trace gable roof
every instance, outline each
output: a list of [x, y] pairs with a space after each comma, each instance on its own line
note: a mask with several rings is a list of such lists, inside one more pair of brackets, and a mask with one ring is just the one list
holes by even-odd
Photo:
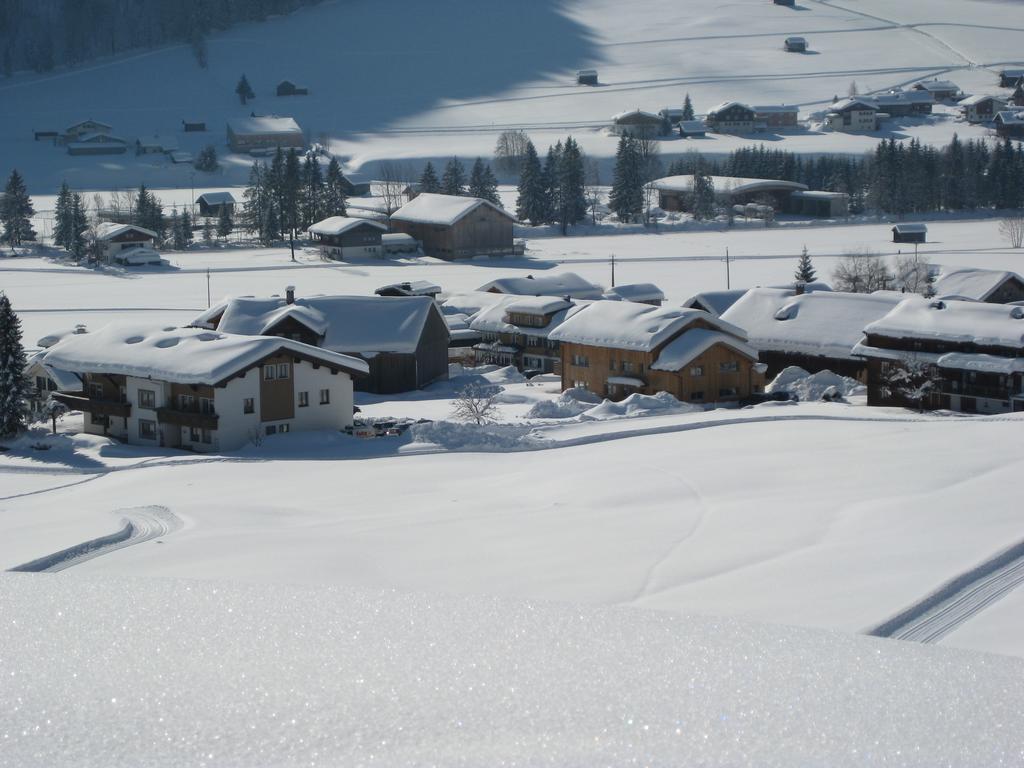
[[977, 301], [985, 301], [999, 288], [1008, 281], [1015, 280], [1024, 284], [1024, 278], [1015, 272], [974, 268], [963, 268], [944, 273], [935, 281], [933, 287], [937, 297], [960, 296]]
[[892, 228], [893, 231], [903, 234], [910, 233], [927, 233], [927, 225], [923, 223], [897, 223]]
[[80, 121], [69, 126], [65, 130], [66, 133], [70, 133], [83, 126], [87, 125], [91, 125], [108, 130], [112, 130], [112, 126], [96, 120], [88, 119], [86, 120]]
[[878, 106], [873, 100], [865, 98], [845, 98], [831, 105], [828, 109], [831, 112], [839, 112], [856, 109], [878, 111]]
[[33, 367], [37, 367], [57, 385], [57, 391], [64, 392], [73, 392], [81, 390], [83, 385], [80, 376], [72, 372], [57, 368], [47, 363], [43, 358], [45, 350], [35, 353], [28, 359], [25, 369], [27, 375], [33, 375], [31, 372]]
[[283, 338], [239, 335], [194, 328], [147, 326], [123, 322], [113, 323], [93, 332], [68, 336], [40, 355], [43, 364], [70, 371], [115, 374], [190, 384], [214, 385], [282, 350], [305, 356], [350, 373], [361, 374], [369, 373], [365, 361]]
[[383, 295], [387, 293], [393, 293], [405, 296], [433, 296], [441, 292], [441, 287], [429, 281], [423, 280], [416, 280], [390, 284], [380, 287], [375, 290], [375, 294], [379, 295]]
[[749, 111], [753, 111], [749, 105], [734, 101], [728, 101], [717, 105], [714, 107], [708, 110], [707, 115], [708, 117], [722, 111], [734, 106], [737, 106]]
[[301, 134], [302, 130], [296, 121], [291, 117], [281, 117], [271, 116], [255, 117], [254, 116], [230, 119], [227, 124], [230, 130], [236, 135], [269, 134]]
[[915, 296], [903, 300], [887, 314], [864, 328], [867, 333], [896, 338], [914, 338], [976, 344], [982, 346], [1000, 346], [1024, 350], [1024, 307], [964, 301], [945, 301]]
[[333, 216], [315, 223], [309, 227], [309, 232], [324, 235], [338, 235], [362, 225], [368, 225], [382, 231], [387, 231], [387, 226], [379, 222], [370, 219], [340, 216]]
[[977, 94], [964, 98], [958, 102], [958, 106], [974, 106], [985, 102], [991, 100], [1005, 105], [1007, 102], [1007, 97], [984, 94]]
[[106, 241], [130, 231], [135, 231], [154, 239], [157, 237], [157, 233], [151, 230], [132, 224], [121, 224], [114, 222], [102, 222], [96, 226], [96, 238], [101, 241]]
[[1018, 111], [1011, 111], [1007, 110], [998, 112], [993, 120], [1004, 125], [1019, 125], [1024, 124], [1024, 114]]
[[716, 291], [708, 291], [697, 293], [681, 305], [685, 308], [702, 309], [716, 315], [721, 315], [749, 290], [744, 288]]
[[197, 197], [197, 202], [203, 202], [209, 205], [221, 205], [227, 203], [237, 203], [236, 199], [230, 191], [222, 191], [220, 192], [206, 192]]
[[500, 207], [480, 198], [447, 195], [431, 193], [421, 193], [392, 214], [390, 219], [415, 223], [451, 226], [481, 206], [487, 206], [515, 222], [515, 217]]
[[379, 352], [415, 353], [427, 322], [432, 313], [436, 313], [439, 320], [443, 320], [433, 300], [427, 296], [397, 297], [362, 296], [314, 296], [297, 299], [290, 305], [284, 297], [273, 296], [264, 298], [242, 297], [229, 299], [200, 315], [193, 323], [199, 327], [216, 323], [217, 330], [227, 333], [257, 336], [269, 333], [279, 324], [288, 319], [294, 320], [322, 338], [320, 347], [340, 353], [362, 354]]
[[638, 117], [653, 122], [662, 123], [662, 115], [656, 114], [638, 109], [630, 110], [618, 113], [612, 116], [612, 121], [616, 123], [630, 117]]
[[651, 351], [698, 319], [703, 320], [716, 328], [733, 334], [745, 341], [745, 337], [742, 330], [701, 310], [661, 307], [633, 302], [595, 301], [567, 319], [549, 335], [550, 339], [592, 346], [642, 351]]
[[651, 370], [678, 371], [715, 344], [722, 344], [756, 362], [758, 358], [757, 350], [734, 335], [704, 328], [691, 328], [664, 346], [655, 362], [650, 365]]
[[948, 90], [955, 91], [960, 91], [959, 86], [948, 80], [932, 80], [930, 81], [924, 81], [916, 83], [914, 87], [918, 89], [923, 89], [931, 91], [944, 91]]
[[600, 299], [604, 290], [599, 286], [589, 282], [574, 272], [563, 272], [556, 274], [546, 274], [535, 276], [500, 278], [485, 284], [476, 290], [483, 292], [510, 294], [526, 296], [568, 296], [579, 299]]
[[[581, 311], [589, 302], [575, 303], [552, 297], [524, 297], [510, 295], [502, 297], [498, 303], [483, 308], [468, 319], [468, 325], [473, 331], [497, 333], [522, 333], [542, 338], [550, 338], [551, 332], [558, 328], [565, 319]], [[520, 312], [526, 314], [552, 315], [549, 323], [543, 327], [524, 327], [509, 323], [505, 319], [508, 312]]]
[[664, 292], [653, 283], [634, 283], [632, 284], [622, 284], [608, 289], [604, 294], [605, 298], [611, 300], [638, 301], [665, 301]]

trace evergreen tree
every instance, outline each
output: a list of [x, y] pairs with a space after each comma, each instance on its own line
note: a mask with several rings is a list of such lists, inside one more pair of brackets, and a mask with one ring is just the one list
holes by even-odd
[[264, 245], [269, 245], [273, 238], [268, 231], [267, 227], [272, 201], [266, 178], [266, 169], [262, 163], [254, 161], [250, 171], [248, 183], [243, 195], [245, 201], [243, 209], [243, 225], [246, 231], [256, 236], [260, 243]]
[[234, 224], [228, 206], [222, 204], [217, 224], [216, 233], [218, 237], [225, 239], [233, 232]]
[[484, 199], [500, 207], [501, 203], [497, 191], [497, 181], [492, 172], [489, 165], [485, 165], [482, 159], [477, 157], [471, 170], [468, 188], [468, 196]]
[[70, 251], [72, 240], [72, 194], [65, 180], [61, 186], [55, 205], [54, 244]]
[[326, 192], [325, 185], [319, 162], [314, 155], [308, 154], [302, 168], [301, 228], [305, 229], [325, 217], [325, 206]]
[[324, 195], [324, 213], [328, 216], [335, 215], [346, 216], [346, 181], [341, 171], [340, 166], [336, 158], [332, 158], [327, 168]]
[[554, 222], [561, 205], [560, 196], [561, 190], [559, 186], [559, 167], [563, 146], [560, 140], [553, 146], [549, 146], [542, 171], [545, 194], [545, 206], [543, 222], [548, 223]]
[[86, 233], [88, 226], [84, 200], [79, 193], [71, 193], [70, 217], [71, 223], [68, 249], [78, 261], [85, 255], [86, 247]]
[[609, 198], [609, 206], [621, 222], [634, 221], [641, 215], [643, 204], [643, 180], [640, 165], [640, 160], [636, 145], [636, 141], [631, 135], [622, 135], [619, 140], [613, 174], [613, 180]]
[[194, 164], [195, 169], [204, 172], [213, 172], [219, 169], [219, 164], [216, 149], [213, 145], [206, 145], [199, 153]]
[[176, 206], [173, 207], [170, 219], [171, 242], [173, 250], [184, 250], [185, 244], [181, 224], [181, 220]]
[[441, 194], [457, 196], [466, 195], [466, 178], [464, 168], [456, 156], [448, 161], [441, 180]]
[[183, 249], [191, 245], [194, 239], [192, 218], [187, 208], [183, 208], [179, 223], [181, 230], [180, 236], [183, 243]]
[[794, 277], [797, 282], [806, 283], [811, 283], [815, 281], [816, 277], [816, 272], [812, 264], [811, 258], [806, 247], [804, 245]]
[[429, 160], [426, 164], [419, 180], [419, 184], [420, 192], [427, 193], [439, 193], [441, 190], [441, 186], [432, 163]]
[[202, 227], [202, 236], [204, 245], [209, 246], [213, 243], [213, 229], [210, 223], [209, 217], [204, 217]]
[[530, 140], [526, 145], [525, 156], [521, 168], [518, 192], [516, 214], [518, 219], [522, 221], [528, 221], [535, 226], [543, 223], [543, 219], [547, 206], [542, 170], [539, 157], [533, 144]]
[[715, 218], [715, 193], [713, 181], [704, 169], [698, 167], [693, 174], [692, 188], [689, 197], [689, 203], [691, 214], [695, 220], [700, 221]]
[[0, 436], [9, 437], [15, 435], [25, 427], [26, 405], [29, 389], [29, 383], [25, 376], [26, 356], [21, 340], [22, 336], [20, 320], [13, 310], [10, 301], [5, 293], [0, 293]]
[[689, 93], [687, 93], [684, 100], [682, 116], [682, 120], [690, 121], [695, 119], [695, 113]]
[[291, 260], [296, 261], [295, 256], [294, 241], [296, 233], [300, 226], [302, 187], [302, 177], [301, 166], [297, 149], [291, 148], [285, 157], [284, 169], [282, 181], [280, 214], [282, 230], [287, 232], [291, 251]]
[[582, 153], [574, 139], [570, 136], [566, 140], [558, 159], [558, 164], [556, 173], [558, 193], [557, 198], [558, 202], [557, 219], [563, 235], [567, 233], [568, 226], [577, 224], [585, 218], [587, 206], [584, 188], [585, 184], [585, 176]]
[[12, 170], [4, 190], [4, 194], [0, 201], [0, 222], [4, 229], [4, 240], [14, 247], [35, 239], [36, 234], [31, 225], [30, 219], [35, 213], [33, 206], [23, 179], [17, 170]]
[[243, 73], [236, 87], [235, 92], [239, 97], [242, 105], [246, 104], [248, 99], [254, 98], [254, 93], [245, 74]]

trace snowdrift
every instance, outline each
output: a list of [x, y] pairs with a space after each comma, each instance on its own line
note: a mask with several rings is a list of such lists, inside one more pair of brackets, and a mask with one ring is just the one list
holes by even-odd
[[852, 395], [863, 395], [867, 389], [856, 379], [839, 375], [827, 370], [811, 374], [799, 366], [789, 366], [782, 371], [765, 388], [766, 393], [789, 392], [802, 402], [823, 400], [825, 395], [834, 393], [845, 399]]

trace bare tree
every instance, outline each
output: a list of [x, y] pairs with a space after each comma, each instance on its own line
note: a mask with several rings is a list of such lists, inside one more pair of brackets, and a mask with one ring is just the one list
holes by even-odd
[[898, 255], [895, 264], [895, 278], [897, 287], [906, 292], [917, 293], [928, 296], [933, 295], [933, 279], [931, 267], [926, 260], [916, 254]]
[[925, 405], [931, 394], [937, 391], [942, 380], [937, 368], [933, 363], [926, 362], [912, 352], [896, 360], [883, 363], [880, 382], [880, 392], [884, 398], [901, 400], [923, 411]]
[[643, 223], [650, 223], [650, 213], [656, 194], [656, 190], [651, 182], [663, 175], [663, 168], [660, 156], [659, 140], [653, 135], [644, 132], [634, 135], [641, 177], [644, 184], [643, 189], [644, 200], [643, 205]]
[[460, 420], [482, 425], [495, 422], [499, 412], [497, 398], [501, 391], [499, 387], [492, 385], [470, 384], [461, 390], [454, 401], [453, 416]]
[[412, 176], [411, 169], [405, 164], [389, 161], [385, 161], [380, 164], [380, 195], [383, 201], [386, 214], [389, 216], [407, 202], [404, 192], [411, 182]]
[[1001, 235], [1008, 241], [1012, 248], [1021, 248], [1024, 243], [1024, 215], [1018, 215], [1005, 216], [999, 223], [999, 230]]
[[585, 178], [585, 188], [584, 192], [587, 208], [591, 216], [592, 224], [596, 225], [597, 210], [601, 204], [603, 196], [603, 191], [601, 187], [600, 169], [600, 165], [597, 159], [589, 156], [584, 156]]
[[852, 98], [859, 95], [859, 91], [858, 86], [854, 79], [849, 85], [847, 95]]
[[870, 293], [891, 288], [893, 278], [889, 271], [883, 258], [868, 248], [857, 251], [848, 251], [834, 269], [832, 275], [833, 288], [838, 291], [858, 293]]
[[523, 130], [505, 130], [499, 135], [494, 152], [494, 165], [499, 172], [511, 174], [519, 172], [526, 154], [529, 137]]

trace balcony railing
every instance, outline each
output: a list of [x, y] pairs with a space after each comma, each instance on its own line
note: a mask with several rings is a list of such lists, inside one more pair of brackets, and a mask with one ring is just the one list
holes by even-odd
[[210, 429], [217, 429], [219, 417], [215, 412], [203, 412], [198, 409], [191, 410], [165, 406], [156, 409], [158, 422], [183, 426]]
[[131, 404], [124, 402], [90, 397], [82, 393], [60, 393], [54, 392], [53, 398], [75, 410], [86, 411], [93, 415], [128, 417], [131, 412]]

